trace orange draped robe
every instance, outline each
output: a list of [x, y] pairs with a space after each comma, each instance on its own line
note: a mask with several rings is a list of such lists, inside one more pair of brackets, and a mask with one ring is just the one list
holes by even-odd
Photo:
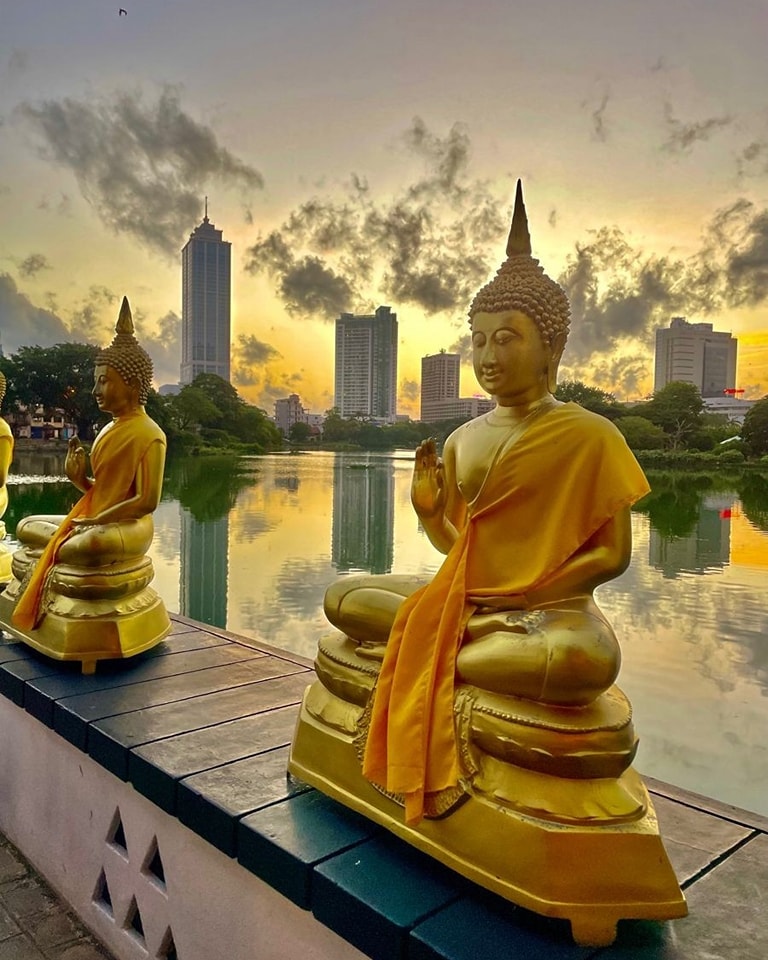
[[161, 442], [165, 446], [166, 440], [162, 429], [142, 410], [115, 420], [101, 431], [94, 442], [90, 456], [94, 479], [92, 486], [76, 503], [57, 529], [37, 562], [33, 573], [13, 612], [12, 623], [22, 629], [31, 631], [38, 625], [44, 613], [42, 604], [47, 578], [57, 560], [60, 547], [76, 530], [72, 522], [75, 518], [96, 516], [104, 510], [136, 495], [135, 482], [140, 462], [153, 442]]
[[[610, 519], [649, 491], [646, 478], [620, 432], [609, 421], [570, 402], [556, 407], [532, 422], [520, 438], [498, 456], [475, 503], [469, 504], [467, 520], [433, 580], [402, 602], [392, 629], [375, 691], [363, 763], [363, 776], [389, 792], [405, 796], [405, 822], [416, 823], [423, 817], [425, 795], [457, 788], [460, 774], [454, 726], [454, 689], [455, 663], [467, 622], [476, 608], [467, 598], [519, 596], [546, 584], [547, 580]], [[509, 562], [500, 567], [490, 566], [488, 558], [499, 554], [501, 540]]]

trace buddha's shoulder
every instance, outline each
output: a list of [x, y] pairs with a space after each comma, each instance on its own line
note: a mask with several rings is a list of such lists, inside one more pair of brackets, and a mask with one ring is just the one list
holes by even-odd
[[553, 436], [565, 442], [582, 445], [587, 444], [597, 447], [608, 445], [625, 445], [625, 439], [613, 422], [601, 415], [588, 410], [573, 402], [568, 402], [560, 405], [546, 418], [541, 421], [541, 426], [545, 430], [549, 427]]
[[164, 432], [156, 422], [146, 414], [136, 418], [133, 422], [134, 429], [141, 435], [142, 439], [149, 443], [155, 441], [160, 441], [166, 444], [166, 437]]

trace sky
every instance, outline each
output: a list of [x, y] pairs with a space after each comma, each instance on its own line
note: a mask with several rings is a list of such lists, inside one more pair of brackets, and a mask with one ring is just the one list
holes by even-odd
[[[109, 343], [122, 296], [129, 296], [140, 339], [154, 359], [157, 386], [179, 380], [182, 247], [208, 207], [210, 219], [232, 244], [233, 383], [244, 397], [272, 413], [275, 398], [298, 392], [306, 409], [321, 413], [333, 405], [333, 322], [341, 312], [368, 313], [385, 303], [399, 318], [399, 411], [417, 416], [421, 356], [443, 349], [468, 357], [467, 305], [503, 260], [516, 179], [522, 178], [534, 255], [572, 298], [573, 322], [560, 372], [631, 400], [652, 391], [654, 330], [676, 315], [732, 332], [739, 340], [738, 386], [748, 398], [768, 394], [768, 7], [763, 0], [647, 0], [643, 5], [606, 0], [463, 0], [4, 0], [0, 35], [0, 341], [6, 355], [30, 343], [46, 346], [69, 340]], [[468, 363], [462, 369], [462, 396], [478, 392]]]

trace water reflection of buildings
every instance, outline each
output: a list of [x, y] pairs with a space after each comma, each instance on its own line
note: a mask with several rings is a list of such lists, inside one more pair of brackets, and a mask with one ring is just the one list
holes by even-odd
[[394, 504], [394, 476], [391, 462], [350, 464], [338, 457], [334, 466], [333, 514], [331, 554], [334, 566], [341, 571], [356, 569], [378, 573], [390, 573], [393, 560]]
[[188, 509], [180, 506], [181, 520], [180, 545], [180, 611], [182, 615], [207, 624], [223, 626], [227, 624], [229, 519], [227, 514], [215, 520], [196, 520]]
[[711, 569], [723, 568], [728, 565], [730, 556], [730, 515], [733, 503], [733, 495], [720, 496], [708, 496], [702, 500], [697, 521], [691, 533], [684, 537], [667, 537], [651, 525], [649, 544], [649, 563], [663, 573], [665, 577], [673, 578], [680, 572], [700, 572]]

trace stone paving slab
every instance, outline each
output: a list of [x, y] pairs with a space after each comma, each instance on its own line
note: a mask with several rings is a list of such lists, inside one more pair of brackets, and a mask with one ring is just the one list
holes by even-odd
[[115, 960], [112, 956], [90, 933], [7, 839], [0, 835], [0, 960]]

